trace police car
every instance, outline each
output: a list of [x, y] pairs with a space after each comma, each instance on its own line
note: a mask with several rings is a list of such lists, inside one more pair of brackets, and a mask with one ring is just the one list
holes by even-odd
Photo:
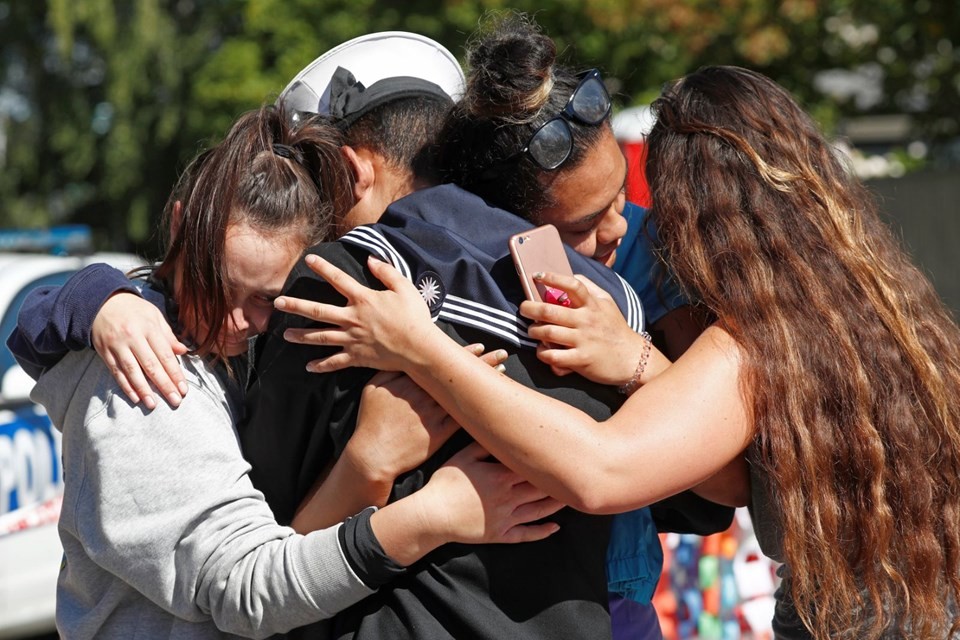
[[[62, 554], [57, 528], [62, 496], [62, 477], [59, 433], [54, 429], [42, 408], [30, 402], [29, 394], [34, 382], [22, 370], [4, 345], [0, 349], [0, 638], [17, 638], [54, 630], [55, 590]], [[0, 339], [3, 343], [16, 326], [18, 310], [29, 291], [38, 286], [62, 284], [78, 269], [95, 262], [106, 262], [126, 271], [144, 263], [135, 256], [128, 254], [49, 255], [53, 253], [84, 253], [91, 244], [89, 229], [71, 226], [47, 231], [0, 232]], [[42, 248], [48, 253], [35, 253]]]

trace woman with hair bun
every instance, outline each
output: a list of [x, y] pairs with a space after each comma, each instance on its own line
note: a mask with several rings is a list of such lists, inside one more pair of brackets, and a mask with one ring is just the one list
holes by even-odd
[[479, 33], [468, 48], [467, 90], [451, 113], [441, 135], [440, 166], [444, 181], [452, 182], [498, 206], [538, 224], [554, 224], [565, 243], [582, 254], [612, 267], [618, 245], [627, 228], [623, 215], [627, 164], [613, 134], [610, 122], [612, 103], [597, 69], [578, 74], [556, 62], [556, 44], [523, 16], [513, 16], [493, 23]]
[[[443, 177], [499, 207], [514, 212], [536, 224], [554, 224], [564, 243], [579, 253], [612, 268], [629, 223], [640, 228], [648, 224], [644, 210], [625, 201], [627, 163], [611, 128], [612, 102], [598, 69], [578, 73], [558, 62], [556, 45], [530, 18], [513, 14], [486, 23], [468, 45], [467, 89], [450, 114], [441, 136], [440, 166]], [[662, 566], [662, 549], [647, 509], [616, 518], [608, 559], [611, 588], [610, 600], [614, 637], [654, 640], [661, 637], [658, 617], [649, 602]], [[659, 346], [672, 358], [679, 356], [701, 331], [701, 324], [681, 298], [669, 278], [657, 285], [639, 264], [633, 272], [643, 274], [630, 282], [641, 296], [648, 331], [657, 337]], [[733, 510], [688, 495], [683, 510], [671, 509], [668, 513], [697, 520], [667, 523], [662, 517], [656, 522], [662, 529], [712, 533], [729, 527]], [[597, 323], [594, 334], [581, 340], [581, 348], [604, 350], [627, 339]], [[647, 255], [646, 265], [656, 264], [643, 232], [634, 232], [636, 245], [628, 248], [634, 258]], [[712, 498], [732, 504], [729, 494], [713, 494]], [[571, 369], [548, 360], [558, 374]]]
[[[369, 290], [325, 262], [316, 269], [345, 295], [348, 306], [324, 305], [311, 310], [333, 326], [316, 339], [344, 350], [312, 366], [322, 372], [356, 365], [405, 371], [496, 457], [563, 502], [589, 512], [608, 513], [634, 508], [702, 482], [745, 454], [749, 461], [754, 522], [764, 552], [785, 562], [774, 620], [775, 638], [940, 639], [959, 636], [960, 575], [960, 329], [932, 287], [876, 213], [875, 204], [813, 122], [784, 89], [763, 75], [736, 67], [706, 67], [668, 86], [653, 106], [658, 117], [648, 140], [648, 171], [662, 250], [683, 286], [706, 305], [715, 321], [671, 366], [647, 349], [637, 360], [625, 345], [586, 365], [570, 364], [570, 368], [592, 379], [620, 379], [633, 392], [610, 420], [598, 421], [483, 368], [435, 328], [416, 290], [387, 263], [369, 263], [387, 291]], [[543, 273], [542, 282], [567, 291], [572, 307], [526, 302], [521, 312], [539, 324], [529, 334], [559, 345], [582, 327], [582, 309], [599, 302], [586, 281]]]

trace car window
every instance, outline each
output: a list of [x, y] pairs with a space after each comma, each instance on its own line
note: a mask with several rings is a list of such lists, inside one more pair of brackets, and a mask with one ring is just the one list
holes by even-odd
[[8, 308], [3, 312], [3, 316], [0, 322], [0, 337], [4, 343], [0, 351], [0, 379], [16, 362], [13, 356], [5, 345], [7, 338], [16, 327], [18, 313], [24, 300], [31, 290], [39, 286], [56, 285], [63, 285], [74, 272], [69, 270], [45, 275], [32, 281], [22, 288], [13, 298]]

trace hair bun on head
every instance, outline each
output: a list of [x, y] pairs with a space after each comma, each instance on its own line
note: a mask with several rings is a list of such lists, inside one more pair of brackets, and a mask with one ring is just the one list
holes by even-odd
[[461, 101], [467, 112], [476, 117], [495, 119], [500, 118], [521, 122], [534, 117], [546, 102], [553, 87], [553, 67], [556, 60], [556, 44], [540, 31], [539, 27], [523, 16], [514, 14], [494, 21], [491, 25], [483, 27], [475, 41], [469, 44], [467, 61], [470, 67], [467, 90]]

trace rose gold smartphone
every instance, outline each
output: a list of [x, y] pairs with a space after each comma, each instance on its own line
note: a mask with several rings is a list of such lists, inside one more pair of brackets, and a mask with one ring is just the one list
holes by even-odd
[[509, 247], [527, 299], [534, 301], [549, 302], [569, 306], [565, 292], [534, 281], [533, 274], [540, 272], [549, 272], [572, 276], [572, 270], [557, 229], [552, 225], [547, 224], [513, 236], [509, 239]]

